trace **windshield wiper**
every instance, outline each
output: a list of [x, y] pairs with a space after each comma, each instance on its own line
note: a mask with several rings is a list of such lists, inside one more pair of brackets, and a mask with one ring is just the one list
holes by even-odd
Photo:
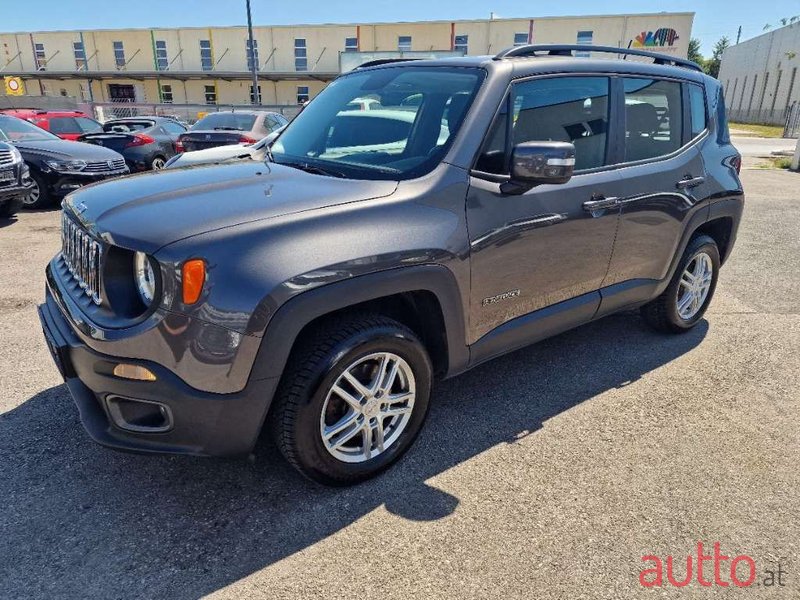
[[347, 178], [346, 174], [340, 171], [303, 162], [297, 161], [290, 161], [288, 162], [280, 162], [279, 164], [304, 171], [309, 173], [321, 175], [326, 175], [341, 178]]

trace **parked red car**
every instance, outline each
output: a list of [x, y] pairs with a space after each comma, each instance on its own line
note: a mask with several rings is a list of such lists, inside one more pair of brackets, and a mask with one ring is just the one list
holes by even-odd
[[79, 136], [89, 133], [102, 132], [102, 125], [81, 111], [59, 111], [32, 109], [5, 109], [0, 112], [26, 120], [49, 132], [63, 139], [75, 141]]

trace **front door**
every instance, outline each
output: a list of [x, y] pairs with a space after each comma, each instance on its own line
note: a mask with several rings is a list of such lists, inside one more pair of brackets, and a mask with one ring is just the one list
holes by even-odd
[[[569, 326], [592, 318], [600, 302], [599, 288], [608, 270], [620, 208], [611, 200], [607, 208], [601, 208], [602, 200], [610, 198], [619, 181], [618, 171], [608, 169], [609, 79], [604, 76], [559, 76], [533, 79], [515, 84], [505, 106], [493, 124], [473, 172], [467, 200], [467, 219], [470, 239], [472, 280], [471, 299], [470, 344], [505, 324], [501, 332], [514, 327], [513, 320], [555, 305], [565, 309], [562, 324]], [[571, 181], [562, 185], [540, 185], [520, 195], [503, 195], [496, 176], [507, 173], [507, 156], [513, 143], [548, 140], [573, 142], [576, 149], [576, 171]]]

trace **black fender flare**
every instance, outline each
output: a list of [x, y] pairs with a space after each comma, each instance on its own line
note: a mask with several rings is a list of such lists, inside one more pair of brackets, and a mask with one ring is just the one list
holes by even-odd
[[425, 291], [433, 293], [439, 302], [445, 324], [448, 355], [447, 377], [465, 371], [469, 362], [469, 348], [466, 343], [466, 334], [462, 295], [455, 276], [446, 266], [430, 264], [396, 268], [367, 274], [332, 283], [304, 292], [290, 299], [278, 308], [268, 322], [257, 353], [250, 378], [256, 380], [281, 377], [293, 346], [303, 328], [317, 318], [354, 305], [406, 292]]

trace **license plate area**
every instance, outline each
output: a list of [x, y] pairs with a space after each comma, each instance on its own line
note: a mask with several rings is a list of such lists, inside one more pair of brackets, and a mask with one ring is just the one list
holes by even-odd
[[2, 170], [0, 173], [0, 183], [3, 183], [15, 180], [16, 179], [15, 174], [13, 170]]

